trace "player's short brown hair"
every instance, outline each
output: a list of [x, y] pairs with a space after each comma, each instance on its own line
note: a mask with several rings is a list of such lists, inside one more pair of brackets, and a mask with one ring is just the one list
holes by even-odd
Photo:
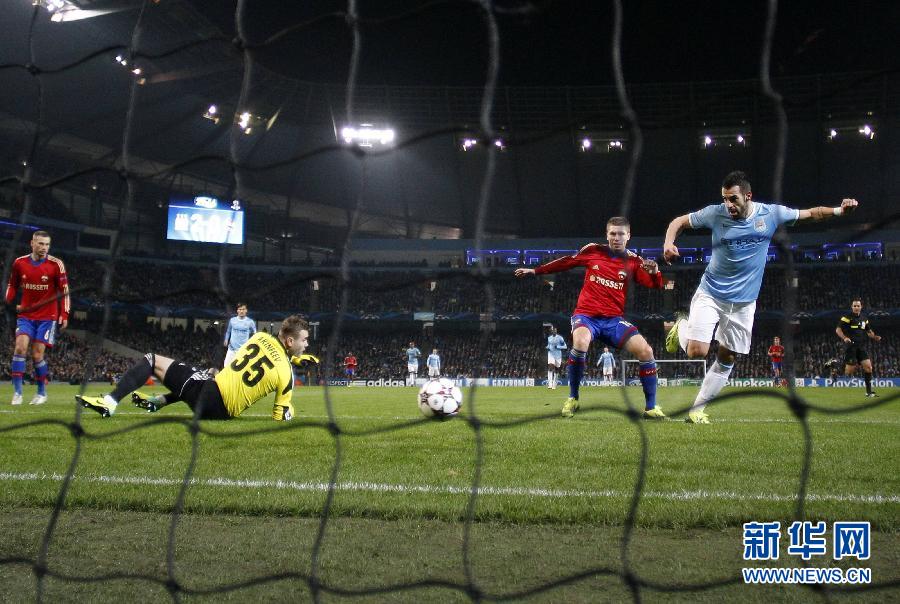
[[49, 232], [42, 230], [38, 230], [34, 232], [32, 236], [32, 240], [33, 240], [38, 237], [44, 237], [51, 238], [51, 236]]
[[630, 224], [629, 220], [625, 217], [621, 216], [615, 216], [610, 218], [607, 222], [606, 227], [608, 231], [610, 226], [624, 226], [630, 230]]
[[309, 325], [306, 320], [297, 315], [291, 315], [283, 320], [278, 334], [283, 338], [292, 337], [299, 338], [302, 330], [309, 331]]
[[751, 192], [751, 186], [747, 174], [742, 171], [732, 171], [724, 177], [722, 184], [722, 189], [729, 189], [735, 186], [739, 187], [742, 193], [746, 194], [746, 193]]

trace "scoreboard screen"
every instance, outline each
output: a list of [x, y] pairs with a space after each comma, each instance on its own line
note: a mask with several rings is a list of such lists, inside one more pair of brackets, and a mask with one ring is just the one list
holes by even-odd
[[230, 202], [220, 200], [214, 197], [201, 195], [190, 197], [174, 197], [170, 200], [168, 208], [168, 218], [167, 239], [174, 240], [243, 245], [244, 235], [244, 214], [240, 200], [234, 200]]

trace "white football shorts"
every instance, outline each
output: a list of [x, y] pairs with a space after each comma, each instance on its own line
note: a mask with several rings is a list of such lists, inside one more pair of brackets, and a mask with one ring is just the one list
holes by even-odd
[[606, 376], [610, 376], [610, 378], [613, 374], [613, 370], [610, 366], [609, 368], [605, 367], [603, 369], [603, 375]]
[[407, 372], [410, 373], [418, 373], [418, 363], [408, 363], [407, 366]]
[[229, 348], [228, 348], [224, 359], [223, 368], [227, 367], [234, 359], [237, 352]]
[[686, 332], [687, 339], [708, 343], [715, 339], [724, 347], [736, 353], [747, 354], [750, 350], [752, 329], [756, 305], [756, 301], [739, 303], [720, 301], [698, 288], [692, 299]]
[[440, 371], [438, 367], [434, 367], [430, 366], [429, 365], [428, 372], [429, 377], [439, 377], [440, 373]]
[[561, 356], [556, 358], [553, 354], [548, 352], [547, 360], [547, 364], [554, 366], [558, 368], [561, 366], [562, 361]]

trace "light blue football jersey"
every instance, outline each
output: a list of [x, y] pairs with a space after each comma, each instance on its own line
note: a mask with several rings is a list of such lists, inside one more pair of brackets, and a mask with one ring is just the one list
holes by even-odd
[[615, 358], [611, 352], [605, 352], [600, 355], [598, 365], [602, 365], [603, 368], [613, 368], [615, 365]]
[[799, 218], [799, 210], [788, 208], [782, 205], [753, 202], [751, 214], [745, 219], [732, 219], [723, 203], [708, 206], [698, 211], [689, 214], [690, 225], [694, 228], [708, 228], [712, 230], [712, 258], [701, 279], [699, 289], [719, 300], [735, 303], [753, 302], [757, 299], [761, 285], [770, 243], [778, 227], [784, 224], [792, 224]]
[[233, 351], [237, 351], [256, 331], [255, 321], [246, 316], [242, 318], [234, 316], [229, 321], [225, 336], [225, 341], [228, 345], [228, 348]]
[[564, 338], [561, 335], [557, 334], [548, 336], [547, 346], [546, 347], [551, 357], [555, 359], [561, 360], [563, 350], [568, 349]]

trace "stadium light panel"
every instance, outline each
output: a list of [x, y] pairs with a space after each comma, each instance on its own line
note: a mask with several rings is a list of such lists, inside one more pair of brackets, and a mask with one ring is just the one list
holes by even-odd
[[250, 112], [244, 112], [239, 115], [238, 125], [243, 129], [247, 129], [249, 125], [251, 116]]
[[395, 130], [389, 127], [383, 128], [379, 128], [375, 127], [371, 124], [360, 124], [359, 127], [347, 126], [343, 127], [340, 132], [341, 139], [347, 144], [355, 144], [361, 147], [372, 147], [376, 144], [383, 146], [389, 145], [395, 141], [396, 135]]
[[583, 126], [575, 142], [581, 152], [588, 153], [611, 153], [624, 151], [627, 141], [627, 134], [619, 129], [601, 130], [589, 130]]
[[836, 121], [826, 125], [826, 139], [830, 142], [838, 140], [843, 141], [859, 140], [854, 137], [859, 136], [873, 142], [876, 137], [876, 129], [877, 125], [870, 121], [861, 123], [858, 121]]
[[713, 145], [714, 141], [711, 136], [707, 135], [704, 135], [703, 140], [703, 145], [706, 149], [707, 148]]
[[203, 117], [212, 121], [216, 124], [219, 124], [220, 117], [218, 108], [215, 104], [211, 104], [204, 113]]

